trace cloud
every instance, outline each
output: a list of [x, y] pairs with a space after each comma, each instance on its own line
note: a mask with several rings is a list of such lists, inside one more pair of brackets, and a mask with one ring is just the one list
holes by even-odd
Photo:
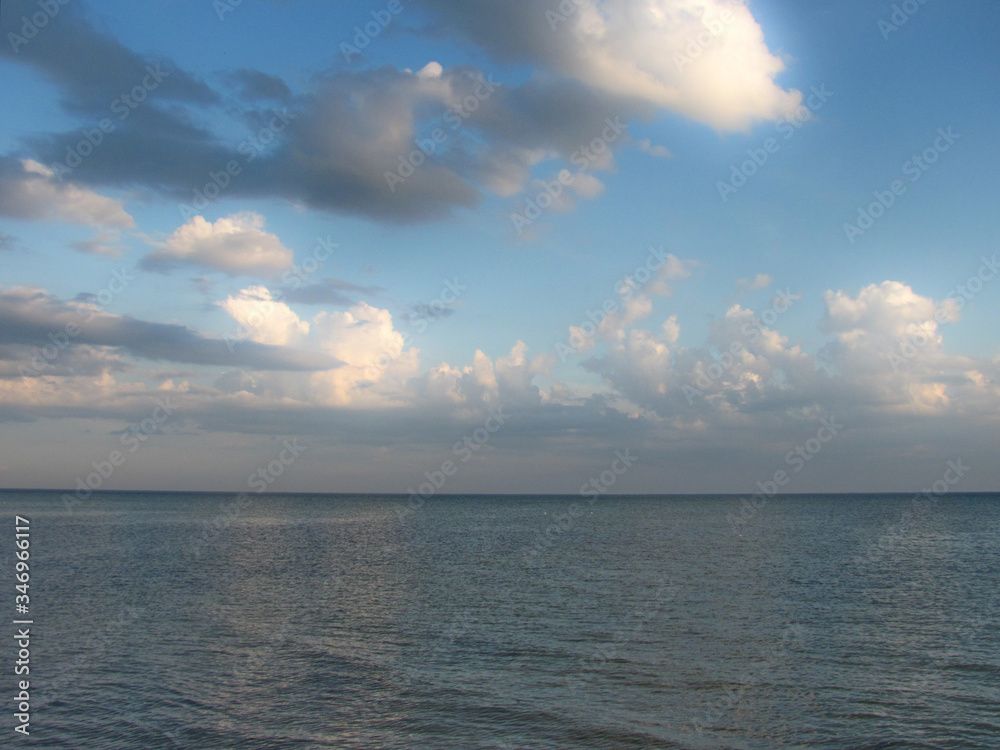
[[681, 329], [675, 314], [664, 320], [661, 326], [663, 333], [663, 337], [666, 342], [671, 344], [676, 343], [680, 336]]
[[[51, 377], [64, 378], [81, 376], [92, 377], [110, 373], [126, 372], [135, 368], [127, 360], [114, 350], [103, 347], [84, 345], [75, 345], [55, 352], [55, 356], [47, 356], [24, 344], [0, 345], [0, 378], [16, 378], [23, 377], [23, 371]], [[52, 344], [51, 340], [44, 342], [37, 342], [43, 346]], [[48, 354], [54, 353], [50, 348]]]
[[[525, 343], [518, 341], [507, 355], [494, 360], [476, 349], [470, 365], [463, 368], [444, 363], [420, 373], [420, 350], [408, 345], [407, 336], [396, 329], [390, 311], [360, 301], [344, 311], [321, 311], [306, 322], [262, 286], [246, 288], [221, 305], [248, 332], [248, 337], [258, 342], [299, 346], [324, 353], [339, 363], [338, 368], [314, 373], [264, 373], [229, 371], [215, 385], [232, 393], [243, 393], [268, 402], [280, 403], [288, 400], [324, 406], [374, 409], [429, 408], [435, 403], [467, 409], [502, 403], [541, 404], [541, 391], [532, 382], [535, 376], [549, 371], [554, 357], [544, 353], [529, 360]], [[440, 311], [416, 305], [413, 311], [440, 316]]]
[[101, 255], [111, 257], [119, 257], [124, 253], [124, 248], [117, 244], [120, 237], [120, 232], [112, 230], [101, 230], [96, 236], [89, 240], [79, 241], [72, 243], [73, 248], [81, 252], [88, 254]]
[[642, 139], [637, 142], [638, 147], [644, 152], [658, 158], [672, 158], [672, 153], [665, 147], [661, 145], [656, 145], [652, 144], [651, 140], [647, 138], [648, 139]]
[[102, 196], [90, 190], [68, 183], [62, 184], [55, 178], [53, 170], [31, 159], [22, 160], [19, 165], [14, 159], [0, 157], [0, 215], [22, 220], [56, 220], [76, 224], [95, 226], [134, 227], [134, 219], [125, 211], [121, 201]]
[[532, 381], [538, 374], [548, 374], [554, 362], [552, 355], [542, 354], [530, 359], [527, 356], [528, 346], [518, 339], [508, 354], [493, 360], [481, 350], [475, 350], [470, 366], [458, 367], [445, 363], [432, 367], [424, 374], [412, 380], [411, 386], [418, 403], [465, 408], [479, 408], [483, 406], [539, 406], [543, 401], [543, 393]]
[[574, 178], [569, 187], [579, 196], [586, 199], [592, 199], [596, 198], [602, 194], [605, 187], [601, 180], [591, 174], [583, 173], [578, 173], [572, 177]]
[[403, 387], [405, 381], [417, 373], [419, 366], [419, 351], [413, 348], [406, 349], [404, 336], [394, 329], [391, 313], [362, 302], [345, 311], [321, 312], [311, 320], [319, 348], [345, 364], [338, 369], [312, 375], [310, 386], [312, 396], [317, 402], [334, 405], [372, 401], [382, 404], [405, 401]]
[[[580, 161], [580, 150], [603, 133], [606, 120], [650, 119], [662, 111], [678, 112], [721, 129], [743, 129], [756, 119], [774, 119], [797, 102], [798, 92], [785, 92], [772, 82], [782, 63], [768, 52], [759, 27], [747, 8], [732, 0], [617, 0], [598, 3], [586, 0], [553, 30], [546, 16], [551, 7], [526, 0], [472, 7], [454, 0], [424, 0], [446, 30], [466, 36], [500, 62], [516, 61], [533, 66], [531, 76], [515, 85], [505, 85], [484, 71], [468, 66], [450, 68], [430, 60], [417, 72], [385, 66], [376, 70], [328, 71], [314, 77], [312, 89], [295, 95], [280, 77], [243, 67], [222, 79], [237, 92], [230, 95], [229, 124], [205, 116], [222, 95], [171, 63], [145, 58], [89, 25], [73, 7], [64, 8], [54, 24], [11, 59], [37, 67], [61, 89], [65, 109], [90, 121], [108, 115], [108, 103], [141, 81], [147, 65], [162, 63], [169, 76], [100, 144], [100, 153], [73, 168], [72, 179], [81, 186], [148, 187], [188, 204], [206, 182], [207, 170], [247, 159], [229, 135], [235, 127], [256, 133], [282, 111], [276, 140], [226, 187], [226, 198], [280, 197], [307, 207], [394, 222], [433, 221], [479, 205], [485, 191], [508, 198], [533, 188], [538, 166], [554, 160], [587, 165], [574, 190], [578, 198], [595, 198], [604, 187], [592, 172], [614, 168], [613, 149], [630, 141], [623, 133], [597, 158]], [[26, 145], [42, 163], [61, 162], [80, 139], [78, 128], [62, 133], [31, 136]], [[674, 60], [715, 18], [729, 19], [688, 69]], [[666, 149], [641, 140], [638, 147], [656, 157], [668, 156]], [[445, 135], [439, 143], [428, 140], [436, 128]], [[432, 143], [429, 156], [418, 145]], [[566, 208], [575, 205], [567, 192]], [[405, 174], [401, 182], [386, 177]]]
[[782, 60], [768, 51], [761, 28], [746, 5], [734, 0], [581, 0], [558, 7], [526, 0], [472, 6], [459, 0], [423, 0], [423, 4], [437, 11], [440, 24], [460, 32], [502, 61], [534, 64], [587, 85], [607, 95], [632, 100], [684, 115], [720, 130], [746, 130], [756, 120], [775, 120], [793, 111], [801, 102], [800, 92], [783, 90], [773, 79], [785, 69]]
[[666, 258], [658, 268], [653, 273], [652, 279], [641, 286], [641, 290], [646, 293], [661, 296], [669, 296], [673, 294], [670, 282], [682, 280], [690, 278], [695, 268], [700, 264], [697, 260], [683, 260], [672, 254], [667, 254]]
[[282, 346], [270, 346], [250, 341], [242, 342], [231, 348], [224, 340], [207, 338], [185, 326], [149, 322], [105, 312], [95, 305], [85, 302], [63, 302], [41, 289], [24, 287], [0, 290], [0, 345], [16, 345], [26, 347], [42, 347], [53, 344], [53, 336], [64, 342], [62, 349], [82, 346], [107, 347], [131, 356], [153, 361], [169, 361], [210, 366], [241, 367], [258, 370], [324, 370], [340, 365], [336, 359], [320, 352], [305, 352]]
[[826, 292], [823, 330], [834, 337], [814, 356], [764, 324], [754, 311], [734, 304], [723, 317], [712, 324], [707, 342], [698, 347], [675, 347], [680, 328], [675, 316], [663, 322], [660, 333], [639, 328], [648, 307], [629, 315], [627, 308], [601, 331], [607, 349], [583, 362], [585, 369], [601, 375], [609, 387], [608, 396], [627, 409], [631, 403], [641, 413], [690, 425], [748, 424], [768, 418], [835, 412], [867, 423], [878, 413], [885, 419], [930, 414], [957, 417], [979, 411], [987, 415], [1000, 404], [1000, 373], [995, 362], [946, 354], [940, 325], [958, 321], [957, 302], [947, 299], [940, 302], [919, 295], [902, 282], [888, 281], [863, 288], [855, 297], [844, 290]]
[[296, 314], [283, 302], [274, 300], [270, 292], [265, 286], [256, 285], [240, 291], [219, 304], [235, 321], [247, 330], [250, 340], [269, 345], [295, 345], [301, 343], [309, 333], [310, 327], [308, 322], [300, 320]]
[[455, 307], [458, 303], [446, 303], [436, 300], [432, 303], [425, 303], [423, 302], [412, 304], [406, 313], [406, 320], [411, 323], [421, 320], [426, 321], [434, 321], [438, 319], [454, 315], [456, 311]]
[[[426, 122], [441, 128], [448, 105], [480, 85], [473, 72], [461, 68], [436, 77], [382, 68], [376, 71], [343, 72], [326, 78], [289, 127], [282, 145], [265, 165], [271, 184], [283, 186], [298, 199], [312, 207], [362, 213], [396, 221], [446, 217], [454, 208], [475, 206], [479, 200], [478, 190], [448, 160], [449, 149], [454, 150], [463, 136], [452, 136], [448, 147], [435, 145], [435, 157], [429, 159], [418, 149], [416, 141], [427, 134], [418, 131]], [[401, 183], [389, 184], [386, 173], [406, 174]]]
[[824, 322], [824, 330], [835, 334], [840, 342], [851, 345], [871, 337], [886, 338], [900, 338], [914, 325], [925, 325], [935, 321], [935, 316], [940, 314], [943, 322], [957, 322], [960, 318], [958, 303], [952, 299], [947, 299], [939, 304], [930, 299], [917, 294], [906, 284], [895, 281], [885, 281], [880, 284], [872, 284], [864, 287], [855, 298], [843, 291], [829, 291], [825, 294], [826, 316]]
[[417, 373], [419, 366], [419, 350], [406, 347], [405, 335], [395, 330], [390, 312], [360, 301], [345, 311], [322, 311], [306, 322], [261, 285], [243, 290], [220, 304], [240, 325], [247, 338], [257, 342], [298, 346], [321, 355], [338, 364], [336, 368], [319, 368], [314, 373], [258, 373], [247, 367], [245, 372], [228, 372], [216, 386], [246, 392], [259, 398], [277, 401], [292, 400], [309, 404], [377, 408], [410, 403], [405, 382]]
[[947, 298], [939, 302], [917, 294], [907, 285], [894, 280], [865, 286], [855, 297], [844, 291], [829, 291], [823, 296], [826, 309], [822, 330], [835, 336], [823, 349], [821, 355], [851, 386], [860, 402], [880, 405], [896, 411], [947, 411], [954, 400], [978, 399], [991, 391], [990, 378], [983, 375], [994, 370], [988, 363], [946, 353], [941, 326], [956, 323], [961, 319], [958, 300]]
[[[639, 269], [647, 275], [640, 279], [638, 270], [634, 277], [628, 275], [616, 290], [621, 297], [597, 325], [569, 326], [568, 337], [577, 351], [586, 352], [594, 348], [598, 341], [603, 340], [620, 344], [626, 340], [628, 329], [638, 322], [647, 318], [653, 312], [653, 303], [649, 296], [669, 296], [673, 293], [671, 282], [689, 278], [695, 268], [699, 265], [698, 261], [681, 259], [672, 254], [664, 254], [661, 250], [652, 252], [646, 266]], [[664, 336], [672, 342], [679, 337], [679, 328], [674, 315], [663, 323]], [[649, 263], [655, 260], [658, 265], [651, 267]]]
[[738, 288], [745, 291], [754, 291], [769, 287], [774, 280], [769, 275], [761, 273], [756, 275], [753, 280], [744, 279], [740, 279], [736, 282]]
[[253, 102], [262, 101], [273, 101], [288, 104], [292, 98], [291, 90], [281, 78], [255, 70], [245, 68], [241, 68], [226, 77], [228, 82], [240, 88], [240, 97], [245, 100]]
[[374, 286], [362, 286], [345, 281], [331, 278], [327, 278], [312, 284], [305, 284], [295, 287], [283, 289], [283, 299], [293, 303], [313, 305], [348, 306], [355, 304], [358, 300], [350, 295], [377, 295], [385, 291], [382, 287]]
[[[210, 105], [219, 102], [219, 96], [206, 85], [175, 66], [167, 59], [145, 57], [129, 49], [108, 33], [98, 30], [83, 16], [90, 8], [85, 9], [79, 2], [66, 5], [60, 4], [58, 13], [46, 27], [27, 44], [16, 47], [8, 42], [0, 47], [0, 57], [12, 63], [32, 65], [64, 92], [63, 106], [74, 114], [86, 116], [89, 120], [108, 116], [110, 102], [140, 84], [147, 73], [146, 65], [161, 64], [170, 74], [156, 89], [156, 98], [195, 104]], [[5, 0], [0, 30], [7, 41], [9, 32], [19, 36], [23, 16], [30, 17], [40, 9], [37, 3], [26, 0]]]
[[282, 245], [277, 236], [263, 231], [264, 219], [261, 215], [247, 212], [221, 218], [212, 224], [201, 216], [195, 216], [178, 229], [164, 242], [154, 244], [162, 249], [148, 254], [141, 262], [142, 267], [152, 270], [165, 271], [180, 265], [194, 265], [222, 271], [231, 276], [246, 275], [273, 277], [292, 266], [293, 252]]
[[[89, 19], [95, 14], [92, 6], [79, 2], [60, 4], [58, 14], [27, 44], [16, 47], [8, 42], [0, 47], [0, 57], [5, 63], [29, 66], [59, 90], [59, 104], [78, 124], [61, 133], [40, 133], [27, 137], [25, 146], [42, 164], [66, 164], [69, 152], [75, 152], [82, 139], [80, 128], [108, 119], [113, 128], [89, 156], [68, 170], [77, 186], [148, 187], [191, 200], [191, 189], [205, 185], [206, 165], [225, 164], [232, 151], [218, 144], [210, 132], [196, 123], [203, 122], [202, 111], [223, 101], [216, 91], [166, 58], [148, 56], [131, 50], [106, 31], [97, 29]], [[31, 17], [40, 7], [29, 0], [7, 0], [0, 18], [0, 36], [9, 41], [8, 34], [19, 35], [23, 16]], [[129, 112], [125, 120], [112, 107], [123, 95], [146, 82], [154, 86], [146, 100]], [[155, 81], [148, 70], [156, 71]]]
[[[777, 331], [762, 325], [759, 313], [736, 304], [712, 324], [702, 346], [679, 347], [681, 312], [660, 320], [652, 318], [651, 298], [635, 291], [583, 363], [584, 371], [600, 376], [601, 386], [557, 382], [543, 389], [538, 380], [551, 378], [552, 354], [533, 356], [520, 340], [496, 359], [478, 348], [464, 365], [443, 362], [426, 369], [387, 311], [361, 302], [342, 312], [323, 312], [305, 322], [264, 287], [249, 287], [228, 298], [227, 311], [256, 332], [229, 356], [223, 341], [209, 340], [181, 326], [166, 326], [110, 315], [86, 303], [64, 303], [39, 290], [20, 288], [0, 292], [0, 395], [5, 419], [130, 415], [155, 392], [141, 381], [152, 379], [181, 404], [184, 418], [204, 430], [257, 433], [318, 434], [358, 446], [452, 445], [490, 407], [515, 413], [503, 452], [508, 458], [544, 448], [553, 460], [623, 439], [644, 451], [641, 455], [708, 469], [707, 455], [739, 459], [749, 472], [771, 452], [779, 457], [809, 434], [815, 420], [832, 414], [849, 427], [854, 452], [889, 443], [896, 452], [922, 452], [949, 425], [964, 436], [991, 434], [1000, 397], [1000, 361], [948, 355], [943, 346], [942, 328], [958, 320], [953, 303], [922, 297], [905, 284], [889, 281], [854, 292], [839, 290], [825, 294], [829, 375], [809, 353]], [[138, 369], [146, 345], [169, 354], [158, 358], [213, 366], [211, 386], [180, 383]], [[18, 371], [68, 320], [94, 313], [95, 317], [40, 377], [21, 378]], [[904, 344], [920, 327], [933, 333], [896, 368], [886, 354]], [[262, 324], [251, 319], [253, 305], [273, 305]], [[303, 348], [337, 369], [325, 370], [317, 360], [302, 368]], [[112, 375], [127, 371], [130, 377], [117, 381]]]

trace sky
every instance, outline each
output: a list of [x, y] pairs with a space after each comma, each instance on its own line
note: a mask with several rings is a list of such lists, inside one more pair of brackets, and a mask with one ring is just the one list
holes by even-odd
[[1000, 360], [997, 208], [1000, 2], [988, 1], [752, 0], [390, 0], [326, 3], [315, 0], [4, 1], [0, 16], [0, 487], [74, 489], [80, 498], [100, 489], [418, 493], [702, 493], [919, 491], [936, 485], [954, 491], [999, 491]]

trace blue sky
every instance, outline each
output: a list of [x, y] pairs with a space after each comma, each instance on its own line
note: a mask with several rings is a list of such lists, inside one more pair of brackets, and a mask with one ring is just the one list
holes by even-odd
[[[229, 10], [205, 0], [166, 2], [3, 3], [0, 90], [7, 106], [0, 141], [0, 486], [134, 489], [239, 489], [293, 437], [308, 448], [272, 485], [274, 490], [409, 492], [450, 459], [458, 468], [435, 492], [575, 492], [622, 449], [640, 455], [615, 492], [751, 492], [832, 416], [843, 424], [784, 491], [915, 491], [941, 477], [950, 459], [973, 465], [958, 489], [997, 490], [1000, 471], [992, 460], [1000, 402], [996, 201], [1000, 4], [988, 0], [894, 3], [703, 0], [567, 0], [563, 2], [243, 2]], [[455, 448], [498, 408], [512, 415], [464, 461]], [[214, 176], [225, 184], [213, 201], [194, 203]], [[356, 26], [379, 30], [356, 55]], [[536, 218], [524, 209], [533, 201], [548, 204]], [[115, 450], [122, 461], [100, 475]]]

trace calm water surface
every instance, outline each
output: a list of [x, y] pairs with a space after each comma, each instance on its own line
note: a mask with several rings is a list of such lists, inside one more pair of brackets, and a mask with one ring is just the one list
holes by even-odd
[[[32, 737], [14, 736], [10, 711], [4, 711], [4, 746], [47, 748], [410, 748], [450, 749], [693, 748], [1000, 748], [1000, 495], [956, 495], [916, 510], [909, 495], [783, 497], [771, 501], [734, 532], [725, 516], [740, 509], [733, 497], [603, 497], [593, 504], [575, 497], [445, 497], [405, 514], [404, 498], [379, 496], [254, 496], [244, 509], [222, 494], [104, 493], [66, 512], [57, 493], [1, 492], [3, 577], [12, 580], [13, 514], [32, 519]], [[13, 584], [3, 586], [2, 611], [13, 613]], [[3, 693], [14, 695], [13, 675], [4, 666]]]

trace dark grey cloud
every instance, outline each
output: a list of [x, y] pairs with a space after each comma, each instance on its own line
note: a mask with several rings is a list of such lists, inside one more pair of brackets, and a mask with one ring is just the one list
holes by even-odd
[[50, 339], [35, 346], [19, 345], [0, 345], [0, 379], [6, 379], [22, 377], [26, 374], [61, 377], [82, 376], [96, 376], [106, 372], [116, 373], [129, 371], [133, 367], [119, 355], [106, 349], [77, 345], [62, 349], [52, 346], [44, 353], [38, 347], [52, 344]]
[[[83, 138], [79, 127], [66, 132], [31, 135], [25, 144], [35, 158], [48, 166], [58, 162], [73, 170], [63, 174], [67, 179], [92, 185], [143, 186], [180, 195], [204, 183], [207, 172], [230, 159], [232, 151], [215, 143], [214, 135], [194, 124], [193, 110], [218, 105], [222, 98], [212, 88], [168, 59], [143, 55], [127, 48], [111, 35], [97, 29], [84, 17], [84, 4], [76, 2], [63, 6], [42, 31], [14, 52], [7, 33], [20, 34], [21, 16], [38, 12], [37, 4], [23, 0], [4, 1], [0, 27], [5, 44], [0, 46], [0, 60], [32, 66], [59, 88], [63, 110], [78, 117], [100, 143], [77, 164], [72, 156]], [[145, 87], [145, 100], [131, 108], [122, 99], [137, 87]], [[110, 121], [113, 131], [100, 133], [100, 121]]]
[[34, 136], [28, 139], [27, 145], [37, 160], [52, 168], [66, 180], [95, 187], [143, 187], [158, 191], [178, 201], [192, 202], [195, 189], [203, 189], [210, 180], [209, 173], [224, 170], [228, 162], [241, 157], [233, 149], [219, 143], [211, 133], [192, 124], [188, 118], [174, 113], [166, 113], [152, 104], [134, 110], [125, 124], [116, 122], [115, 128], [87, 158], [74, 158], [83, 139], [79, 130]]
[[[576, 151], [602, 133], [607, 118], [652, 114], [650, 108], [623, 101], [573, 82], [531, 81], [514, 88], [496, 84], [489, 90], [482, 84], [488, 78], [478, 69], [464, 67], [444, 70], [439, 78], [423, 78], [389, 68], [370, 71], [339, 72], [323, 79], [314, 94], [299, 101], [297, 116], [281, 134], [281, 142], [236, 189], [259, 195], [279, 193], [314, 208], [360, 214], [387, 221], [404, 222], [436, 219], [479, 204], [484, 190], [510, 196], [529, 181], [535, 151], [555, 152], [568, 163]], [[435, 129], [444, 135], [428, 157], [418, 149], [418, 141], [427, 145]], [[387, 174], [403, 175], [404, 179], [390, 184]], [[462, 106], [461, 102], [475, 102], [475, 108]]]
[[[480, 201], [479, 189], [457, 171], [437, 158], [427, 161], [393, 191], [386, 179], [386, 172], [399, 168], [399, 157], [406, 157], [418, 147], [405, 129], [418, 109], [424, 122], [439, 118], [445, 107], [438, 103], [433, 117], [426, 97], [419, 92], [414, 76], [389, 69], [382, 70], [339, 74], [322, 81], [316, 94], [298, 99], [292, 107], [246, 109], [237, 114], [252, 133], [276, 124], [277, 144], [263, 148], [248, 139], [224, 144], [213, 134], [193, 124], [194, 118], [185, 111], [168, 111], [152, 101], [135, 109], [123, 124], [114, 119], [115, 129], [88, 158], [77, 160], [70, 155], [81, 140], [79, 129], [30, 137], [26, 144], [36, 159], [47, 165], [58, 163], [72, 168], [72, 172], [59, 171], [66, 179], [93, 186], [148, 187], [190, 205], [211, 181], [211, 173], [222, 173], [231, 161], [240, 168], [221, 192], [226, 197], [281, 197], [319, 209], [397, 222], [411, 222], [445, 217], [458, 208], [473, 208]], [[460, 170], [473, 176], [474, 168]]]
[[41, 290], [22, 287], [0, 291], [0, 345], [19, 345], [31, 347], [43, 347], [58, 340], [65, 341], [64, 347], [90, 346], [109, 347], [131, 356], [153, 361], [168, 361], [191, 364], [242, 367], [258, 370], [310, 371], [332, 369], [342, 363], [327, 355], [246, 341], [229, 344], [224, 340], [207, 338], [184, 326], [148, 322], [125, 316], [119, 316], [70, 305]]
[[[467, 66], [423, 76], [386, 67], [375, 70], [333, 71], [315, 78], [313, 93], [295, 98], [284, 80], [260, 71], [242, 68], [222, 78], [237, 91], [227, 98], [173, 63], [145, 57], [91, 26], [74, 5], [66, 6], [44, 31], [14, 55], [9, 46], [2, 53], [8, 59], [35, 67], [61, 89], [63, 107], [93, 128], [101, 118], [110, 118], [115, 129], [79, 164], [70, 156], [82, 137], [79, 129], [30, 136], [25, 145], [33, 157], [47, 165], [61, 163], [72, 168], [66, 179], [93, 186], [144, 187], [187, 203], [228, 163], [235, 160], [242, 169], [222, 191], [224, 196], [281, 197], [315, 208], [394, 222], [416, 222], [442, 218], [479, 204], [483, 190], [509, 195], [518, 191], [529, 179], [532, 149], [555, 151], [567, 159], [578, 146], [591, 141], [605, 117], [625, 112], [625, 104], [583, 85], [563, 80], [531, 81], [514, 88], [498, 85], [483, 89], [484, 72]], [[275, 112], [287, 113], [274, 144], [258, 151], [243, 142], [226, 142], [199, 124], [204, 108], [221, 105], [254, 132], [275, 122]], [[169, 73], [123, 121], [111, 112], [112, 102], [144, 80], [149, 65]], [[385, 174], [398, 171], [435, 128], [442, 128], [447, 138], [401, 182], [390, 186]], [[30, 4], [21, 0], [3, 11], [9, 27]], [[456, 101], [477, 102], [474, 110], [456, 117]], [[458, 6], [448, 10], [458, 18], [475, 20], [477, 14]], [[631, 103], [627, 113], [639, 111]]]
[[[339, 441], [375, 447], [415, 445], [438, 448], [449, 453], [456, 442], [482, 425], [490, 410], [486, 406], [477, 411], [435, 406], [366, 410], [348, 409], [329, 406], [240, 405], [222, 400], [214, 400], [186, 414], [206, 431], [260, 434], [290, 434], [322, 436], [334, 443]], [[611, 445], [620, 444], [626, 439], [653, 435], [655, 428], [645, 419], [634, 419], [606, 405], [599, 399], [592, 399], [578, 405], [568, 406], [555, 404], [529, 407], [499, 407], [506, 424], [490, 440], [491, 447], [505, 445], [511, 450], [540, 449], [553, 443], [553, 435], [563, 435], [570, 445], [579, 447], [596, 438]], [[227, 377], [227, 385], [247, 385], [245, 378], [232, 374]]]
[[430, 322], [441, 318], [453, 316], [457, 310], [453, 307], [443, 303], [431, 304], [422, 302], [411, 305], [404, 315], [404, 319], [411, 323], [422, 320]]
[[[82, 419], [87, 420], [98, 419], [119, 420], [127, 424], [137, 424], [149, 416], [152, 409], [165, 398], [172, 406], [175, 402], [175, 396], [146, 391], [131, 394], [123, 393], [118, 394], [113, 403], [102, 403], [98, 405], [84, 401], [64, 404], [8, 403], [0, 410], [0, 422], [33, 422], [43, 419]], [[164, 426], [163, 431], [170, 431], [178, 429], [168, 424]], [[180, 416], [174, 416], [173, 420], [179, 420]]]
[[418, 147], [407, 131], [412, 120], [427, 121], [441, 116], [446, 107], [413, 75], [388, 68], [370, 71], [336, 73], [321, 80], [315, 93], [304, 99], [300, 113], [284, 133], [281, 146], [260, 167], [260, 190], [276, 185], [313, 208], [363, 214], [390, 221], [411, 221], [444, 217], [457, 208], [474, 208], [480, 200], [478, 189], [440, 159], [430, 159], [421, 164], [401, 183], [390, 187], [385, 174], [400, 168], [400, 158], [406, 159]]
[[456, 36], [463, 37], [485, 51], [493, 58], [507, 64], [540, 62], [540, 51], [546, 51], [549, 56], [557, 55], [560, 48], [574, 40], [565, 30], [559, 34], [551, 27], [546, 12], [559, 10], [559, 3], [538, 2], [534, 0], [505, 0], [501, 2], [468, 3], [461, 0], [414, 0], [434, 14], [434, 22], [422, 30], [425, 36], [452, 39]]
[[24, 45], [16, 45], [9, 42], [8, 34], [20, 35], [23, 16], [30, 16], [39, 11], [38, 3], [25, 0], [5, 0], [0, 18], [0, 31], [5, 42], [0, 48], [0, 58], [34, 66], [62, 91], [62, 106], [72, 113], [99, 118], [109, 116], [113, 101], [142, 83], [148, 74], [147, 66], [159, 66], [169, 75], [156, 85], [155, 93], [158, 99], [195, 104], [209, 105], [219, 103], [219, 95], [203, 82], [177, 67], [169, 59], [145, 57], [128, 48], [112, 36], [96, 29], [84, 16], [84, 5], [77, 2], [62, 5], [44, 28]]

